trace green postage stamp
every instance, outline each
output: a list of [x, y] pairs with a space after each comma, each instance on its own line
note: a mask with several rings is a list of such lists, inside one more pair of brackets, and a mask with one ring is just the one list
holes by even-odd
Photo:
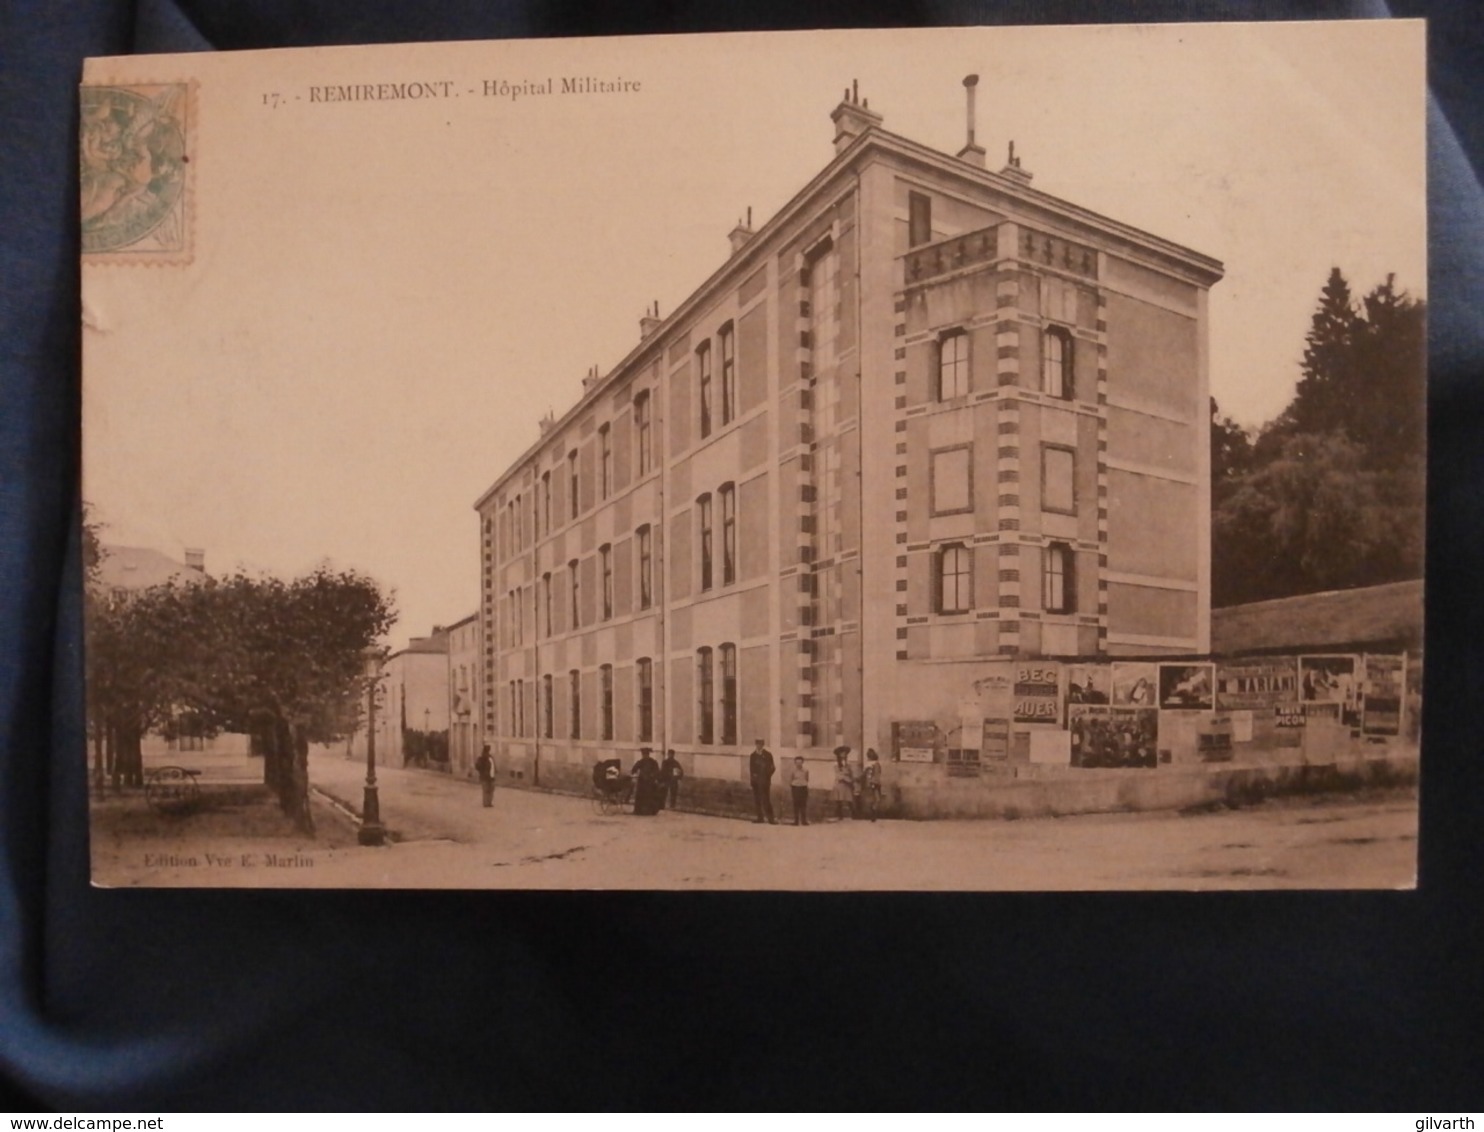
[[80, 88], [79, 160], [80, 164], [80, 217], [82, 253], [92, 262], [187, 263], [191, 255], [191, 150], [194, 133], [192, 88], [187, 82], [120, 86], [84, 86]]

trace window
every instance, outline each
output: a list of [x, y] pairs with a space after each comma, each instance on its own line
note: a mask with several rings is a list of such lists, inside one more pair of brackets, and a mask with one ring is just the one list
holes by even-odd
[[568, 488], [569, 500], [569, 512], [570, 518], [575, 519], [579, 513], [579, 474], [578, 451], [574, 449], [569, 452], [567, 459], [569, 484]]
[[967, 445], [933, 452], [931, 456], [930, 477], [930, 509], [932, 515], [942, 515], [966, 513], [972, 510], [972, 449]]
[[542, 698], [542, 734], [544, 738], [550, 739], [554, 737], [553, 722], [553, 677], [550, 673], [543, 676]]
[[972, 589], [972, 554], [969, 548], [959, 542], [942, 545], [937, 553], [937, 612], [945, 614], [965, 613], [973, 608]]
[[808, 343], [810, 353], [809, 362], [812, 374], [818, 375], [836, 362], [840, 326], [841, 306], [838, 284], [839, 257], [830, 238], [826, 238], [810, 251], [806, 270], [808, 275], [800, 280], [808, 289], [809, 316]]
[[542, 522], [542, 497], [543, 481], [538, 480], [533, 490], [533, 516], [534, 536], [538, 539], [543, 535]]
[[970, 363], [969, 336], [964, 331], [951, 331], [943, 336], [938, 342], [938, 400], [943, 401], [968, 395], [970, 386]]
[[638, 728], [638, 742], [651, 742], [653, 738], [653, 713], [654, 693], [652, 660], [648, 658], [640, 658], [637, 662]]
[[525, 712], [526, 701], [525, 692], [525, 681], [521, 678], [517, 682], [517, 700], [516, 704], [517, 718], [517, 734], [523, 737], [527, 735]]
[[721, 376], [721, 418], [723, 426], [729, 423], [737, 416], [736, 395], [735, 339], [733, 323], [727, 322], [721, 329], [719, 333]]
[[1076, 514], [1075, 473], [1075, 453], [1072, 449], [1048, 445], [1042, 445], [1042, 510], [1066, 514]]
[[1074, 392], [1073, 374], [1074, 344], [1071, 335], [1065, 328], [1058, 326], [1047, 327], [1042, 336], [1043, 355], [1042, 360], [1042, 390], [1052, 397], [1071, 400]]
[[541, 629], [547, 637], [553, 633], [553, 601], [552, 597], [553, 585], [551, 572], [546, 572], [542, 578], [542, 608], [544, 624]]
[[600, 454], [599, 467], [599, 476], [600, 498], [607, 499], [612, 489], [613, 479], [611, 431], [609, 424], [605, 423], [598, 430]]
[[650, 420], [650, 395], [646, 390], [635, 397], [633, 405], [633, 415], [636, 438], [636, 447], [639, 477], [651, 471], [652, 461]]
[[931, 198], [925, 194], [909, 191], [908, 203], [909, 207], [909, 246], [913, 247], [930, 242], [932, 238], [932, 219]]
[[722, 687], [721, 692], [721, 733], [720, 742], [724, 745], [735, 745], [737, 741], [737, 665], [735, 644], [722, 644], [719, 650]]
[[541, 506], [541, 524], [543, 532], [549, 535], [551, 531], [551, 474], [549, 470], [542, 474], [540, 494]]
[[600, 681], [601, 739], [610, 741], [614, 739], [613, 667], [610, 663], [600, 667]]
[[1075, 613], [1075, 555], [1069, 544], [1052, 542], [1046, 547], [1043, 560], [1043, 609], [1049, 613]]
[[709, 647], [702, 647], [697, 653], [698, 742], [704, 744], [712, 744], [714, 740], [714, 688], [713, 653]]
[[601, 592], [602, 620], [610, 620], [613, 615], [613, 570], [611, 545], [605, 543], [599, 550], [601, 573]]
[[703, 439], [711, 433], [712, 412], [712, 370], [711, 349], [709, 340], [701, 343], [696, 352], [699, 394], [700, 426], [700, 435]]
[[507, 720], [506, 734], [512, 737], [519, 735], [516, 729], [518, 694], [516, 681], [512, 680], [509, 683], [509, 709]]
[[638, 528], [636, 536], [639, 565], [639, 601], [641, 609], [649, 609], [653, 603], [653, 569], [652, 536], [650, 526], [645, 525]]
[[510, 591], [515, 615], [514, 620], [515, 644], [520, 645], [524, 643], [524, 628], [523, 605], [521, 592], [519, 588]]
[[734, 484], [726, 484], [721, 487], [719, 493], [722, 528], [722, 584], [727, 585], [736, 582], [736, 509]]
[[697, 509], [700, 531], [700, 589], [704, 591], [711, 589], [713, 580], [712, 511], [712, 501], [709, 493], [699, 497], [697, 501]]
[[570, 578], [570, 629], [575, 630], [580, 628], [580, 595], [579, 564], [577, 559], [569, 560], [568, 567]]
[[521, 494], [517, 494], [512, 502], [515, 527], [515, 538], [517, 551], [523, 549], [525, 544], [525, 531], [523, 501]]
[[580, 672], [574, 669], [569, 671], [568, 677], [569, 685], [569, 738], [576, 740], [581, 739], [581, 687]]

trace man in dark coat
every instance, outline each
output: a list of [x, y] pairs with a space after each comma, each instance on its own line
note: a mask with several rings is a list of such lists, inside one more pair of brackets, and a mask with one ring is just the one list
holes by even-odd
[[474, 763], [474, 769], [480, 783], [482, 794], [482, 803], [485, 808], [491, 808], [495, 786], [494, 767], [489, 744], [485, 743], [483, 747], [481, 753]]
[[766, 749], [763, 739], [757, 738], [749, 759], [749, 773], [756, 809], [755, 823], [762, 823], [765, 819], [770, 824], [776, 824], [771, 802], [771, 784], [775, 769], [774, 756]]
[[684, 771], [673, 749], [669, 749], [661, 766], [661, 805], [673, 810], [677, 805], [679, 781], [684, 777]]
[[659, 763], [653, 758], [650, 747], [643, 747], [640, 752], [641, 757], [634, 765], [631, 771], [636, 783], [634, 795], [634, 814], [642, 816], [652, 816], [658, 813], [662, 804]]

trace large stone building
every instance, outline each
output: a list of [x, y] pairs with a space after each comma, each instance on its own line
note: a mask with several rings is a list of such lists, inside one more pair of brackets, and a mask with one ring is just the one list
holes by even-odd
[[580, 789], [594, 759], [643, 744], [675, 748], [693, 779], [745, 783], [747, 750], [761, 737], [779, 754], [826, 758], [838, 743], [896, 753], [903, 721], [936, 720], [945, 732], [971, 698], [1029, 658], [1188, 655], [1209, 649], [1209, 499], [1207, 289], [1222, 276], [1219, 262], [1037, 190], [1016, 158], [992, 172], [973, 134], [973, 82], [968, 79], [968, 144], [951, 156], [892, 133], [853, 89], [833, 111], [834, 157], [768, 223], [731, 232], [731, 256], [667, 318], [647, 312], [636, 348], [607, 374], [592, 373], [581, 398], [477, 500], [482, 536], [483, 718], [507, 776]]

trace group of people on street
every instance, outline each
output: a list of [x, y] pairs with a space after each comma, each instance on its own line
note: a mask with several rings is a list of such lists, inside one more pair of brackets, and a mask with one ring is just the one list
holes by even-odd
[[641, 816], [654, 816], [667, 806], [673, 810], [678, 802], [679, 785], [684, 776], [684, 771], [673, 749], [667, 751], [663, 764], [655, 759], [651, 747], [641, 747], [639, 757], [625, 778], [620, 758], [600, 760], [593, 768], [594, 787], [621, 796], [625, 801], [632, 800], [634, 814]]
[[[873, 823], [877, 818], [882, 792], [881, 763], [875, 749], [867, 749], [865, 762], [858, 772], [849, 760], [850, 746], [840, 746], [835, 749], [834, 781], [831, 792], [836, 821], [844, 821], [848, 809], [852, 817], [860, 817], [863, 811]], [[771, 798], [772, 782], [776, 769], [774, 758], [761, 739], [757, 739], [749, 760], [749, 773], [756, 811], [755, 823], [776, 824]], [[808, 807], [810, 784], [810, 773], [803, 756], [796, 756], [789, 774], [789, 784], [795, 825], [810, 825]]]
[[[640, 747], [640, 757], [625, 777], [618, 757], [600, 761], [593, 767], [593, 787], [632, 798], [634, 815], [653, 816], [665, 808], [675, 809], [684, 771], [673, 749], [667, 750], [663, 763], [656, 760], [650, 747]], [[880, 759], [875, 749], [867, 749], [864, 765], [858, 769], [849, 762], [850, 746], [835, 747], [834, 779], [831, 793], [836, 821], [843, 821], [848, 813], [854, 818], [865, 816], [876, 822], [883, 791]], [[772, 805], [772, 782], [777, 770], [773, 754], [766, 747], [763, 739], [757, 739], [749, 758], [749, 775], [756, 811], [755, 823], [777, 824]], [[788, 779], [795, 825], [809, 825], [810, 772], [802, 755], [795, 758]], [[481, 787], [483, 807], [492, 807], [496, 774], [489, 744], [485, 744], [473, 767]]]

